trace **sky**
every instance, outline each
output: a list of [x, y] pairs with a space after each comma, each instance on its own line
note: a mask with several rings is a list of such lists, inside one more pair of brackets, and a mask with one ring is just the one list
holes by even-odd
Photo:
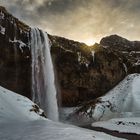
[[8, 11], [29, 25], [33, 27], [38, 27], [44, 30], [53, 35], [63, 36], [63, 37], [86, 43], [90, 45], [96, 42], [98, 43], [103, 37], [114, 34], [117, 34], [130, 40], [140, 40], [140, 0], [0, 0], [0, 5], [6, 7]]

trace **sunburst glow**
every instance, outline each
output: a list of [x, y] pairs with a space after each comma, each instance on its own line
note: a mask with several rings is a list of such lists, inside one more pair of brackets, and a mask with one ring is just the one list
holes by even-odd
[[94, 45], [96, 41], [94, 39], [90, 38], [91, 39], [87, 39], [82, 42], [84, 42], [88, 45], [91, 46], [89, 45]]

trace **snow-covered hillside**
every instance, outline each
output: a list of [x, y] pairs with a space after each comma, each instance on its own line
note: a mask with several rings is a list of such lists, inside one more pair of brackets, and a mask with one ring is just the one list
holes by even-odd
[[127, 76], [122, 82], [109, 92], [104, 96], [99, 99], [97, 104], [95, 105], [95, 109], [92, 110], [92, 116], [94, 119], [95, 120], [107, 120], [111, 118], [122, 117], [135, 117], [135, 115], [140, 117], [140, 74], [134, 74]]
[[109, 140], [107, 139], [119, 140], [119, 138], [116, 138], [112, 136], [106, 134], [88, 130], [73, 126], [60, 123], [57, 123], [47, 119], [40, 116], [43, 112], [42, 110], [37, 107], [34, 103], [25, 97], [24, 97], [6, 89], [2, 87], [0, 87], [0, 140], [52, 140], [102, 140]]
[[[97, 120], [100, 116], [101, 120], [106, 120], [107, 120], [107, 121], [103, 121], [97, 122], [92, 124], [92, 126], [97, 127], [101, 127], [106, 129], [118, 131], [118, 132], [129, 133], [140, 134], [140, 74], [134, 74], [129, 76], [115, 88], [111, 91], [105, 96], [101, 98], [102, 103], [97, 104], [96, 109], [93, 115], [93, 118], [94, 116]], [[108, 102], [112, 108], [109, 108], [106, 106]], [[100, 112], [99, 115], [98, 117], [96, 112]], [[102, 110], [101, 109], [102, 107], [103, 113], [98, 109]], [[109, 118], [115, 118], [113, 119], [108, 120]], [[103, 109], [103, 107], [105, 107], [104, 110]]]
[[76, 115], [75, 112], [71, 120], [72, 120], [74, 124], [76, 121], [80, 124], [91, 123], [93, 127], [103, 128], [114, 131], [114, 130], [123, 133], [127, 133], [140, 134], [140, 74], [132, 74], [128, 76], [114, 88], [105, 95], [101, 97], [93, 104], [87, 109], [82, 111], [82, 108]]
[[83, 124], [88, 123], [104, 120], [104, 121], [107, 120], [114, 118], [131, 117], [140, 117], [140, 74], [132, 74], [126, 77], [126, 78], [110, 91], [105, 95], [97, 99], [97, 101], [92, 103], [91, 105], [84, 106], [77, 110], [76, 109], [76, 113], [73, 113], [71, 119], [74, 123], [77, 122], [83, 125]]
[[11, 122], [16, 121], [23, 121], [36, 120], [45, 119], [39, 115], [43, 115], [43, 111], [36, 105], [27, 98], [17, 94], [4, 88], [0, 86], [0, 123], [9, 121]]

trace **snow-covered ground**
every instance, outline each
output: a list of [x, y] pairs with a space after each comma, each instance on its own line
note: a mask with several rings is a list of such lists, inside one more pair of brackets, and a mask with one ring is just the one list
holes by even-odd
[[41, 120], [39, 121], [34, 121], [15, 123], [8, 123], [0, 124], [0, 140], [123, 140], [103, 133], [93, 131], [80, 128], [68, 125], [58, 123], [47, 120]]
[[111, 119], [107, 121], [103, 121], [97, 122], [92, 124], [93, 127], [99, 127], [104, 128], [109, 130], [113, 130], [123, 133], [127, 133], [140, 134], [140, 117], [137, 117], [133, 118], [121, 118]]
[[119, 138], [116, 138], [112, 136], [102, 133], [89, 130], [80, 128], [75, 126], [69, 125], [51, 121], [40, 116], [41, 113], [42, 115], [42, 110], [38, 108], [35, 104], [25, 97], [24, 97], [6, 89], [2, 87], [0, 87], [0, 140], [119, 140]]

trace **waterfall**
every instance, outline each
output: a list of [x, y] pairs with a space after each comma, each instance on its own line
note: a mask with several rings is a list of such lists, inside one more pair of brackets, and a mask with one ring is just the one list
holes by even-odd
[[94, 62], [95, 56], [95, 51], [92, 50], [91, 53], [93, 58], [93, 62]]
[[56, 94], [57, 94], [55, 84], [55, 78], [52, 60], [50, 50], [50, 45], [47, 33], [44, 32], [36, 28], [32, 28], [34, 29], [31, 29], [31, 46], [32, 64], [32, 100], [40, 106], [44, 111], [49, 119], [56, 121], [58, 121], [58, 116], [59, 118], [58, 111], [57, 99]]

